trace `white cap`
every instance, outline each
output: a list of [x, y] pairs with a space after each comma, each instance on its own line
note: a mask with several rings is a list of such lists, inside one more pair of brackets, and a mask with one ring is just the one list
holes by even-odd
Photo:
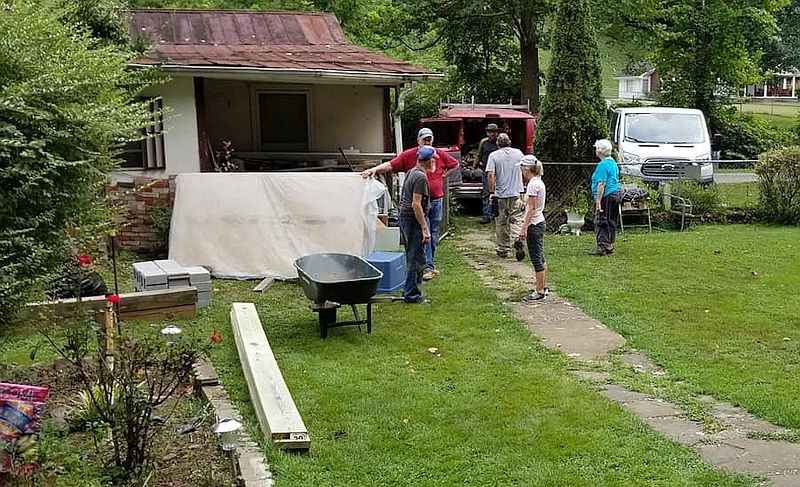
[[538, 160], [534, 155], [530, 154], [526, 155], [524, 155], [521, 160], [517, 163], [517, 165], [525, 167], [532, 167], [536, 165], [539, 161]]

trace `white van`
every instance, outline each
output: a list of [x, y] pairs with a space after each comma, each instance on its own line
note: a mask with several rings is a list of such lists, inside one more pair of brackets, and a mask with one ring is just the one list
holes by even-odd
[[713, 182], [712, 149], [706, 122], [703, 113], [696, 109], [660, 107], [615, 108], [611, 119], [610, 128], [611, 138], [618, 150], [621, 161], [620, 174], [641, 178], [648, 183], [676, 179], [680, 176], [680, 171], [684, 170], [684, 177], [695, 179], [704, 184]]

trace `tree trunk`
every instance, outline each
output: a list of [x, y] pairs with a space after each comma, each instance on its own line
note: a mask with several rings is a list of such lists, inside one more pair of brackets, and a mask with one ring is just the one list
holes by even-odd
[[533, 13], [523, 13], [519, 26], [520, 40], [521, 72], [521, 102], [529, 104], [532, 113], [538, 113], [539, 107], [539, 69], [538, 46], [539, 43], [537, 27]]

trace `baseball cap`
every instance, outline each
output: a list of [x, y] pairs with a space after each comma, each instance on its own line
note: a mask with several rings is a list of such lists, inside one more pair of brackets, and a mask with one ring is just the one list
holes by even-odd
[[432, 147], [428, 146], [421, 146], [417, 151], [417, 158], [420, 160], [426, 161], [430, 159], [435, 155], [435, 151]]
[[420, 129], [417, 135], [417, 139], [422, 138], [433, 137], [433, 133], [431, 129], [426, 127], [425, 127], [421, 129]]
[[537, 162], [539, 162], [537, 158], [533, 155], [529, 154], [530, 155], [524, 155], [521, 160], [517, 163], [517, 165], [527, 167], [531, 167], [535, 166]]
[[609, 152], [612, 150], [612, 146], [611, 142], [607, 139], [600, 139], [595, 142], [594, 147], [596, 150], [605, 152]]
[[498, 126], [494, 123], [491, 123], [486, 126], [486, 131], [497, 131], [499, 130]]

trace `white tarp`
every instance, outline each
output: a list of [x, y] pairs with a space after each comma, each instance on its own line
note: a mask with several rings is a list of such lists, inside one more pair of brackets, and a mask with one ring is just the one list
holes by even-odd
[[362, 179], [358, 173], [281, 173], [190, 173], [177, 175], [176, 192], [170, 230], [169, 257], [183, 265], [197, 265], [209, 268], [214, 276], [232, 278], [259, 278], [269, 276], [288, 278], [298, 276], [292, 262], [305, 255], [327, 252], [338, 252], [364, 256], [373, 248], [377, 215], [376, 199], [384, 193], [385, 187], [377, 181]]

